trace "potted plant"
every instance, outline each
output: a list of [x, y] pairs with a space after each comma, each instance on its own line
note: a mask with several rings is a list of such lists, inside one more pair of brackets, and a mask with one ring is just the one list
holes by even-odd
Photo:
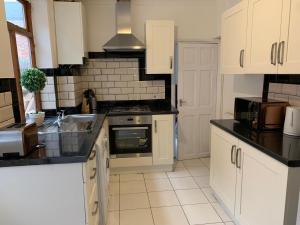
[[[36, 68], [31, 68], [23, 71], [21, 77], [21, 85], [30, 92], [34, 93], [36, 97], [38, 93], [38, 92], [44, 89], [44, 88], [46, 84], [46, 77], [45, 73], [40, 70]], [[38, 127], [39, 126], [42, 125], [44, 120], [45, 114], [44, 112], [38, 112], [37, 108], [36, 112], [28, 114], [29, 119], [36, 123]]]

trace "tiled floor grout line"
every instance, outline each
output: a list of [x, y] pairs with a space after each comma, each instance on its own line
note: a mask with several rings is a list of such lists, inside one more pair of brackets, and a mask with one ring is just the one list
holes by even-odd
[[146, 184], [146, 180], [144, 174], [143, 175], [144, 183], [146, 188], [146, 192], [147, 196], [150, 209], [150, 211], [153, 223], [155, 225], [155, 222], [153, 214], [150, 200], [149, 195], [148, 189]]
[[172, 187], [178, 201], [180, 205], [180, 207], [183, 212], [185, 217], [188, 224], [191, 225], [185, 212], [182, 206], [178, 196], [174, 187], [172, 183], [168, 174], [167, 175], [168, 179]]

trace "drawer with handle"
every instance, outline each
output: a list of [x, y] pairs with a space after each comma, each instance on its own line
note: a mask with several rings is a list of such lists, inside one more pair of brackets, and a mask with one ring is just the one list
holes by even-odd
[[88, 198], [89, 199], [94, 186], [97, 185], [97, 174], [98, 170], [97, 165], [97, 153], [96, 149], [93, 149], [88, 160], [86, 164], [86, 177], [85, 175], [86, 183], [86, 190]]
[[96, 223], [97, 219], [99, 216], [100, 212], [99, 205], [100, 205], [98, 199], [98, 190], [96, 185], [94, 185], [90, 198], [88, 205], [88, 224], [93, 225]]

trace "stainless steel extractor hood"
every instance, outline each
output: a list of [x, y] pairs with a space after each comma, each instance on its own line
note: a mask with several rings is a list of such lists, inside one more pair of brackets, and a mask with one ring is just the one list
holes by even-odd
[[134, 36], [131, 31], [131, 11], [130, 0], [117, 0], [116, 5], [116, 20], [117, 34], [108, 41], [102, 48], [106, 51], [114, 52], [112, 51], [123, 52], [141, 51], [145, 50], [145, 45]]

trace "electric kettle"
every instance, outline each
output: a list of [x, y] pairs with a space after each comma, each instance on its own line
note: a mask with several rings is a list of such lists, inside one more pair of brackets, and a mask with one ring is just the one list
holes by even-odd
[[284, 127], [284, 134], [295, 136], [300, 136], [300, 107], [288, 106], [286, 109], [286, 113]]

